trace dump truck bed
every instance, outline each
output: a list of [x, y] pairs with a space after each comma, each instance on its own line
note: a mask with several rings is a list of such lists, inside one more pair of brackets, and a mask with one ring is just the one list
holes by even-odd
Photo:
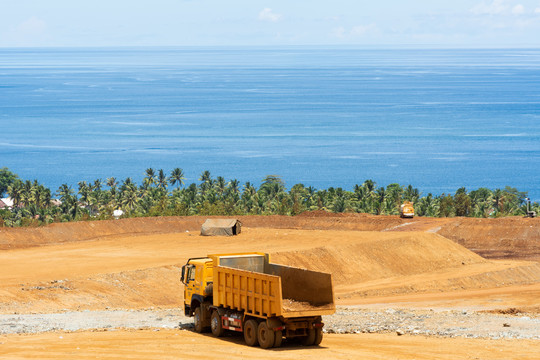
[[241, 311], [247, 314], [262, 317], [282, 317], [286, 318], [327, 315], [335, 312], [334, 296], [330, 274], [270, 263], [268, 255], [260, 253], [252, 254], [239, 255], [209, 255], [213, 260], [214, 265], [213, 286], [213, 299], [214, 305]]

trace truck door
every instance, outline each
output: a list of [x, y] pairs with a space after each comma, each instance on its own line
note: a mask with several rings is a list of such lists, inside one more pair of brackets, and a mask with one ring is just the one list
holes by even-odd
[[193, 265], [188, 265], [185, 267], [184, 274], [184, 283], [185, 285], [184, 290], [184, 294], [185, 304], [191, 304], [191, 299], [195, 289], [195, 285], [196, 267]]

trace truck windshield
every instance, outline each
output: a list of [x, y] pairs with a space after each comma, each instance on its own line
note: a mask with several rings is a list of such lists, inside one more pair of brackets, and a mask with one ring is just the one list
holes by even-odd
[[187, 269], [187, 280], [188, 282], [196, 280], [195, 279], [195, 267], [193, 266], [189, 266]]

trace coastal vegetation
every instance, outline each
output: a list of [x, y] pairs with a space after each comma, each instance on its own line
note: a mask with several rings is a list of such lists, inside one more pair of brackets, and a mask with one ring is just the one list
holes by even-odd
[[[378, 187], [373, 180], [366, 180], [349, 191], [340, 187], [323, 189], [297, 184], [288, 189], [279, 175], [267, 175], [258, 186], [249, 182], [242, 184], [236, 179], [227, 180], [221, 176], [213, 177], [208, 169], [202, 172], [197, 183], [186, 184], [183, 170], [177, 167], [169, 173], [151, 168], [146, 169], [142, 181], [139, 185], [131, 177], [121, 180], [115, 178], [97, 179], [91, 182], [80, 181], [75, 188], [68, 184], [63, 184], [54, 192], [37, 181], [23, 180], [6, 168], [0, 168], [0, 198], [7, 194], [13, 205], [0, 209], [0, 226], [36, 226], [48, 223], [120, 217], [212, 215], [230, 216], [237, 215], [297, 215], [305, 211], [322, 210], [337, 213], [366, 213], [378, 215], [399, 215], [399, 206], [405, 201], [413, 202], [416, 216], [441, 217], [466, 216], [479, 217], [519, 216], [526, 213], [526, 193], [508, 186], [503, 189], [480, 188], [470, 191], [462, 187], [453, 194], [423, 194], [411, 185], [403, 186], [396, 183]], [[534, 202], [530, 209], [540, 213], [540, 203]]]

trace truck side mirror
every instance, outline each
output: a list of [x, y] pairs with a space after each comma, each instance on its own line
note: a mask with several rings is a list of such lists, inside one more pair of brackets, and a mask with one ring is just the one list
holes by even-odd
[[184, 265], [183, 267], [182, 265], [181, 277], [181, 281], [182, 283], [186, 284], [185, 281], [185, 275], [186, 265]]

